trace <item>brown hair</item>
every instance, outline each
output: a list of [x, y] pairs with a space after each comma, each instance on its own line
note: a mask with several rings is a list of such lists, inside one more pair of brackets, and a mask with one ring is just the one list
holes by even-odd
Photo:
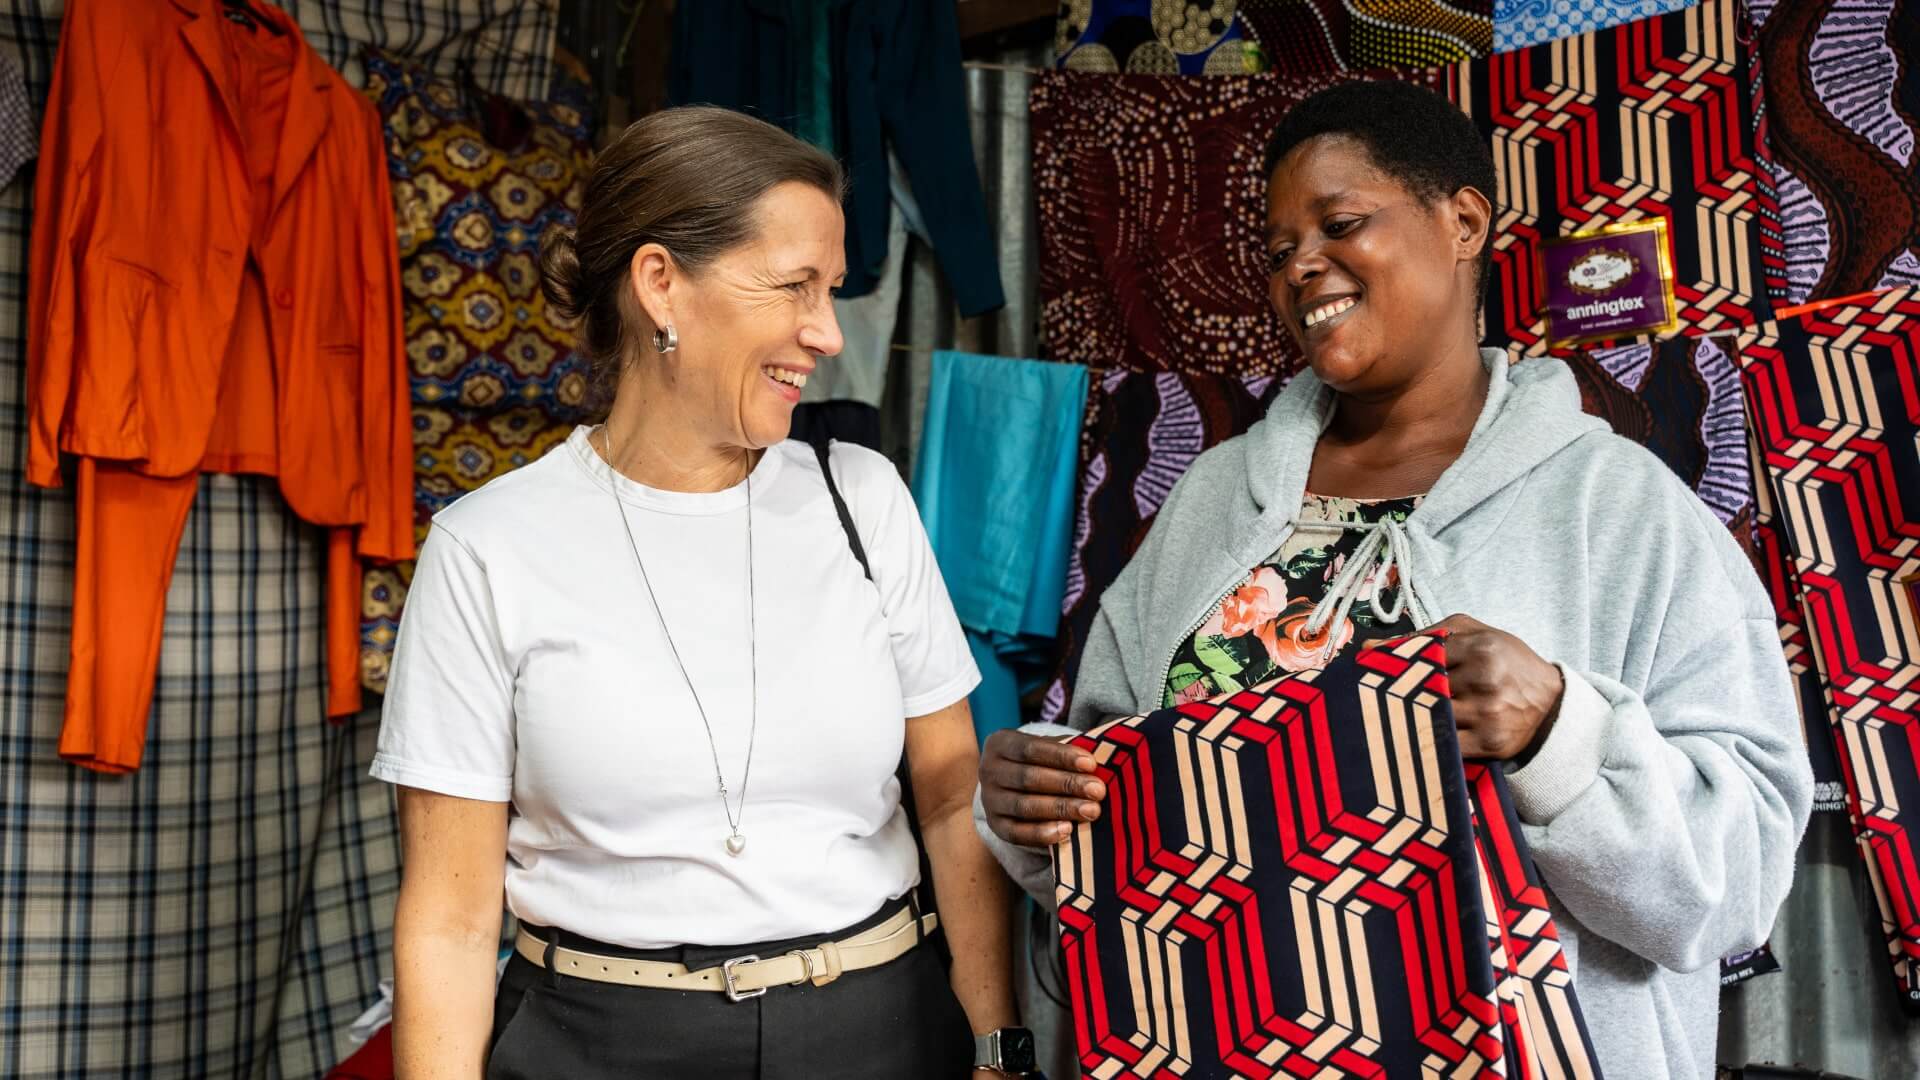
[[664, 246], [680, 269], [697, 276], [717, 257], [752, 239], [755, 230], [754, 209], [760, 197], [784, 182], [812, 185], [839, 203], [844, 197], [844, 173], [832, 157], [770, 124], [745, 114], [711, 106], [688, 106], [658, 111], [630, 125], [594, 160], [574, 230], [556, 229], [542, 240], [542, 291], [555, 314], [579, 322], [578, 344], [590, 363], [589, 377], [596, 405], [610, 397], [643, 316], [625, 283], [635, 251], [650, 242]]

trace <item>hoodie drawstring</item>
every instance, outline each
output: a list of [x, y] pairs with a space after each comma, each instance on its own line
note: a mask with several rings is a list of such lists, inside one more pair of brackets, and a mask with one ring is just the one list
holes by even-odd
[[[1366, 534], [1309, 617], [1305, 630], [1316, 638], [1345, 619], [1358, 598], [1364, 582], [1371, 578], [1381, 582], [1369, 599], [1377, 618], [1388, 625], [1409, 613], [1418, 626], [1426, 626], [1430, 620], [1414, 589], [1414, 562], [1411, 542], [1402, 523], [1388, 519], [1375, 522], [1300, 521], [1295, 528], [1328, 532], [1358, 531]], [[1382, 604], [1380, 594], [1397, 569], [1399, 581], [1391, 604]]]

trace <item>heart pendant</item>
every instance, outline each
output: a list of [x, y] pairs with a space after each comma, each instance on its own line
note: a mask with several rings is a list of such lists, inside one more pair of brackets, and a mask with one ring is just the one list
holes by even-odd
[[744, 836], [734, 833], [726, 838], [725, 847], [728, 853], [733, 856], [739, 856], [744, 850], [746, 843]]

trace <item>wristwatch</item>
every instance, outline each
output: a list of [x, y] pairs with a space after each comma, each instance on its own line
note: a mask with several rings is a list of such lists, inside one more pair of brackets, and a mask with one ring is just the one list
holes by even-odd
[[974, 1067], [1016, 1074], [1028, 1073], [1036, 1068], [1034, 1036], [1028, 1029], [1017, 1027], [1005, 1027], [974, 1038]]

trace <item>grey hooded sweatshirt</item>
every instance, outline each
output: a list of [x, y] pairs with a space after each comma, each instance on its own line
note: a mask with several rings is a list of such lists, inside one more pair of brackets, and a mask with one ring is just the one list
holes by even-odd
[[[1482, 350], [1491, 375], [1487, 400], [1467, 446], [1397, 533], [1370, 548], [1394, 555], [1418, 620], [1463, 613], [1516, 635], [1566, 674], [1566, 691], [1553, 729], [1531, 762], [1508, 775], [1515, 806], [1545, 884], [1600, 1063], [1610, 1077], [1644, 1080], [1712, 1077], [1719, 1001], [1718, 958], [1761, 945], [1791, 884], [1794, 853], [1809, 813], [1812, 782], [1770, 600], [1730, 533], [1658, 458], [1581, 412], [1576, 382], [1562, 362], [1540, 358], [1509, 366], [1502, 352]], [[1314, 446], [1332, 416], [1335, 396], [1309, 371], [1296, 377], [1252, 430], [1203, 454], [1173, 490], [1137, 554], [1101, 598], [1073, 689], [1071, 728], [1159, 708], [1172, 655], [1226, 593], [1289, 535], [1302, 502]], [[1009, 845], [991, 834], [975, 799], [980, 832], [1007, 868], [1034, 896], [1051, 905], [1051, 861], [1043, 851]]]

